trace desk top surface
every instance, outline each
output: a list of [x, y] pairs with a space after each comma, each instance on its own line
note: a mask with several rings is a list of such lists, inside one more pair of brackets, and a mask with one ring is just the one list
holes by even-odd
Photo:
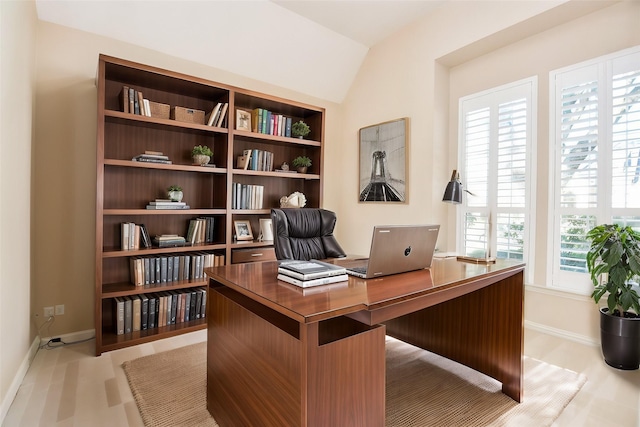
[[[467, 288], [476, 288], [491, 284], [493, 279], [514, 274], [524, 269], [524, 263], [498, 259], [494, 264], [480, 264], [458, 261], [454, 258], [434, 259], [432, 268], [373, 279], [361, 279], [350, 276], [348, 281], [308, 288], [302, 288], [276, 279], [278, 264], [275, 260], [271, 262], [236, 264], [205, 269], [205, 272], [210, 279], [236, 291], [297, 321], [307, 323], [363, 311], [374, 311], [413, 299], [433, 297], [437, 298], [440, 293], [447, 292], [450, 298], [468, 293]], [[348, 265], [350, 259], [336, 259], [330, 261], [340, 265]]]

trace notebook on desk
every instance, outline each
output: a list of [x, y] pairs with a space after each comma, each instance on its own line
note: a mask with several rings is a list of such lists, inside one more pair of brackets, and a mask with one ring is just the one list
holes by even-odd
[[440, 225], [395, 225], [393, 226], [374, 226], [369, 257], [360, 261], [358, 265], [352, 264], [346, 267], [348, 274], [365, 279], [402, 273], [431, 267]]

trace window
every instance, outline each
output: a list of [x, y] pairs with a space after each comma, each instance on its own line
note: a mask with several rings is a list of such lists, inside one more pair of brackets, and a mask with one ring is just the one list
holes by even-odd
[[640, 49], [635, 48], [550, 73], [550, 169], [553, 173], [550, 208], [553, 227], [552, 248], [549, 252], [552, 257], [551, 286], [588, 295], [593, 290], [586, 268], [586, 254], [590, 245], [585, 236], [587, 231], [597, 224], [614, 222], [640, 229]]
[[531, 179], [535, 122], [535, 96], [538, 82], [532, 78], [460, 99], [460, 160], [462, 181], [467, 191], [458, 212], [460, 229], [458, 247], [460, 252], [467, 256], [483, 258], [489, 256], [521, 260], [529, 263], [528, 257], [532, 220], [531, 202], [532, 198]]

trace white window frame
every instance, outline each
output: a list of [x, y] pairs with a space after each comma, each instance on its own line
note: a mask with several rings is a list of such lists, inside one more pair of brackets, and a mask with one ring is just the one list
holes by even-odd
[[[531, 77], [463, 97], [459, 99], [458, 138], [458, 162], [463, 189], [467, 175], [465, 167], [466, 148], [465, 139], [465, 117], [467, 112], [473, 111], [488, 105], [496, 106], [520, 98], [525, 98], [527, 103], [526, 120], [527, 127], [526, 142], [525, 205], [521, 210], [524, 214], [525, 229], [523, 235], [523, 260], [526, 264], [525, 275], [525, 282], [531, 283], [534, 269], [534, 259], [529, 255], [534, 253], [535, 219], [535, 208], [533, 203], [535, 199], [536, 155], [535, 147], [537, 139], [537, 103], [538, 81], [537, 76]], [[497, 208], [497, 174], [490, 164], [497, 164], [497, 150], [494, 146], [497, 140], [497, 134], [492, 131], [490, 139], [488, 201], [488, 207], [478, 208], [466, 205], [468, 198], [473, 196], [463, 193], [463, 201], [457, 210], [456, 224], [457, 252], [462, 253], [464, 246], [464, 224], [466, 211], [486, 212], [492, 218], [497, 218], [498, 209], [501, 213], [509, 212], [508, 208]], [[497, 244], [497, 220], [490, 220], [489, 241], [494, 257]], [[492, 127], [496, 119], [491, 118]]]
[[[631, 68], [637, 70], [640, 59], [640, 46], [603, 56], [549, 72], [549, 193], [549, 211], [548, 215], [552, 236], [548, 239], [547, 286], [554, 289], [584, 295], [590, 295], [593, 289], [589, 274], [585, 272], [573, 272], [560, 269], [560, 246], [561, 242], [560, 219], [562, 214], [588, 215], [595, 217], [595, 224], [611, 223], [613, 217], [629, 215], [640, 216], [640, 209], [628, 208], [612, 208], [611, 192], [612, 184], [612, 150], [610, 146], [602, 145], [600, 141], [611, 141], [613, 132], [612, 77], [625, 71], [618, 69], [614, 71], [614, 62], [618, 68], [624, 63], [623, 68], [635, 63]], [[589, 75], [596, 76], [598, 83], [598, 134], [597, 185], [599, 189], [596, 196], [597, 206], [589, 208], [560, 207], [560, 169], [558, 165], [561, 120], [559, 109], [562, 86], [555, 83], [567, 78], [583, 81], [578, 75], [584, 76]]]

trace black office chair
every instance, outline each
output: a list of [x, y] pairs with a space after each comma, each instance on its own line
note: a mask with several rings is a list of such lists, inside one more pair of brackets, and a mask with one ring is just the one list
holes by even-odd
[[346, 255], [333, 235], [336, 222], [336, 216], [334, 212], [323, 209], [307, 208], [286, 208], [284, 209], [272, 209], [271, 214], [274, 237], [274, 243], [275, 253], [278, 260], [288, 259], [303, 260], [345, 257]]

